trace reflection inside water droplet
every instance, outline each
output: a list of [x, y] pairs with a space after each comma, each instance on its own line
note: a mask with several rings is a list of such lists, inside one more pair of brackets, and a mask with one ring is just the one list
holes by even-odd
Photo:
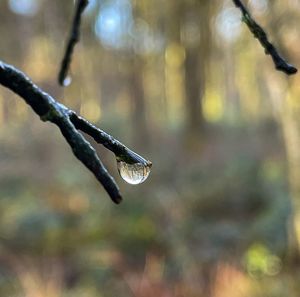
[[117, 161], [117, 167], [120, 175], [127, 183], [135, 185], [144, 182], [148, 177], [150, 173], [151, 163], [145, 165], [141, 163], [139, 163], [129, 164], [123, 161]]
[[63, 82], [63, 86], [67, 87], [68, 86], [71, 84], [72, 80], [71, 76], [67, 76], [64, 80]]

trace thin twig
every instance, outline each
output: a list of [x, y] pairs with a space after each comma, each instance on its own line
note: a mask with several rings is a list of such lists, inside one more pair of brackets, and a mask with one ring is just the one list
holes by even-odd
[[151, 162], [146, 160], [142, 157], [128, 148], [110, 135], [100, 129], [96, 127], [85, 119], [77, 115], [75, 112], [71, 111], [70, 116], [71, 121], [78, 130], [80, 130], [94, 138], [95, 141], [101, 144], [108, 149], [114, 153], [118, 159], [122, 160], [127, 163], [130, 164], [140, 163], [146, 166], [152, 166]]
[[93, 137], [98, 142], [102, 144], [116, 155], [117, 159], [129, 163], [141, 163], [151, 167], [151, 163], [129, 149], [120, 142], [108, 134], [94, 126], [83, 118], [77, 115], [74, 111], [67, 108], [37, 86], [22, 72], [12, 66], [0, 61], [0, 84], [6, 87], [23, 98], [39, 116], [44, 121], [49, 121], [57, 125], [66, 140], [72, 149], [75, 156], [94, 174], [97, 179], [103, 186], [111, 198], [116, 203], [120, 203], [122, 198], [117, 185], [100, 160], [95, 150], [91, 145], [78, 130], [79, 129]]
[[243, 3], [239, 0], [233, 0], [234, 4], [240, 9], [243, 16], [242, 20], [245, 22], [249, 29], [253, 34], [255, 38], [257, 38], [265, 50], [266, 55], [271, 55], [273, 61], [276, 69], [285, 73], [289, 75], [295, 74], [297, 72], [297, 68], [290, 64], [282, 57], [280, 55], [277, 50], [273, 45], [273, 44], [269, 42], [267, 35], [261, 26], [254, 20], [249, 12]]
[[66, 86], [66, 80], [70, 65], [74, 48], [77, 42], [79, 41], [80, 37], [80, 32], [81, 16], [89, 1], [87, 0], [78, 0], [73, 22], [69, 39], [61, 65], [60, 71], [58, 77], [58, 81], [61, 86]]

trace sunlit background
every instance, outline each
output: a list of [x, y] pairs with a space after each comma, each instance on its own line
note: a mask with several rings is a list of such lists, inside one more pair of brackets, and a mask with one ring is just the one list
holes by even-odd
[[[96, 148], [102, 160], [121, 188], [125, 200], [117, 207], [90, 173], [79, 163], [55, 126], [41, 121], [19, 97], [0, 86], [0, 296], [25, 297], [154, 297], [220, 297], [299, 296], [300, 284], [299, 262], [300, 212], [300, 75], [289, 77], [275, 70], [272, 61], [241, 21], [240, 11], [228, 0], [91, 0], [83, 16], [81, 41], [76, 47], [70, 71], [71, 84], [66, 88], [58, 87], [57, 76], [69, 33], [76, 1], [44, 0], [1, 0], [0, 5], [0, 59], [23, 70], [43, 89], [153, 163], [152, 172], [146, 182], [136, 187], [125, 183], [118, 174], [114, 155], [88, 138]], [[300, 67], [299, 0], [250, 0], [244, 2], [286, 59]]]

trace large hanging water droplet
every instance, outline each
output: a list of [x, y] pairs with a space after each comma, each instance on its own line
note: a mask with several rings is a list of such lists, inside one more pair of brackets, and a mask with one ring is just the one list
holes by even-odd
[[135, 185], [143, 182], [148, 178], [152, 164], [150, 162], [146, 164], [139, 163], [129, 164], [123, 161], [119, 160], [117, 162], [117, 167], [120, 175], [127, 183]]

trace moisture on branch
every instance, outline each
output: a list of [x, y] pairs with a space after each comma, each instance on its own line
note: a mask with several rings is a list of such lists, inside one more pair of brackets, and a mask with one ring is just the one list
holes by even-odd
[[295, 74], [297, 72], [297, 68], [296, 68], [292, 65], [286, 62], [284, 58], [280, 56], [280, 55], [277, 50], [273, 45], [273, 44], [269, 42], [267, 35], [261, 26], [254, 20], [249, 12], [243, 3], [239, 0], [233, 0], [234, 4], [240, 9], [243, 16], [242, 20], [245, 22], [249, 29], [253, 34], [255, 38], [257, 38], [265, 50], [266, 55], [271, 55], [273, 61], [276, 69], [285, 73], [289, 75]]
[[24, 99], [27, 104], [29, 104], [36, 114], [38, 114], [43, 121], [49, 121], [57, 125], [66, 140], [72, 149], [75, 156], [94, 174], [97, 179], [103, 186], [111, 198], [116, 203], [120, 203], [122, 199], [118, 186], [106, 169], [99, 158], [95, 150], [91, 145], [78, 130], [80, 130], [93, 137], [98, 142], [114, 153], [118, 159], [130, 164], [139, 163], [149, 167], [151, 163], [132, 151], [108, 134], [93, 125], [83, 118], [77, 115], [74, 111], [67, 108], [37, 86], [22, 72], [12, 66], [0, 61], [0, 84], [6, 87]]
[[73, 22], [69, 39], [61, 65], [60, 71], [58, 77], [58, 81], [60, 85], [65, 86], [65, 80], [66, 80], [70, 65], [74, 48], [77, 42], [79, 41], [80, 37], [80, 32], [81, 16], [89, 1], [87, 0], [78, 0], [76, 10], [74, 16]]

